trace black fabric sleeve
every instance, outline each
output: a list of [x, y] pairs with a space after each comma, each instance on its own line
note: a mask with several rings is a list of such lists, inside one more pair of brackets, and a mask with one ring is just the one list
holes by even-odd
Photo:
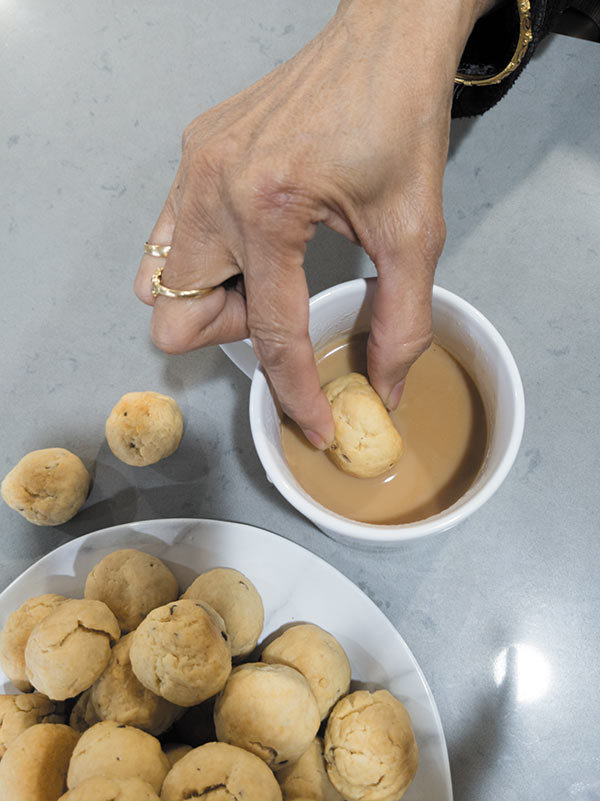
[[[464, 74], [477, 76], [492, 75], [501, 71], [510, 62], [519, 38], [519, 19], [516, 0], [503, 0], [500, 5], [477, 22], [469, 39], [461, 60], [459, 70]], [[483, 113], [497, 103], [513, 84], [533, 53], [537, 45], [549, 31], [554, 18], [563, 11], [568, 4], [568, 0], [531, 0], [532, 33], [533, 39], [521, 64], [517, 69], [498, 84], [489, 86], [466, 86], [455, 83], [452, 111], [452, 117], [474, 116]]]

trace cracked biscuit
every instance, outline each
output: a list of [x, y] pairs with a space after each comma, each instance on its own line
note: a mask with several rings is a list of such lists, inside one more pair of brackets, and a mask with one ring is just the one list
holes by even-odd
[[403, 451], [403, 441], [380, 398], [364, 376], [359, 373], [349, 373], [330, 382], [323, 388], [326, 396], [330, 403], [334, 422], [334, 442], [327, 451], [329, 457], [340, 470], [359, 478], [374, 477], [384, 473], [399, 461]]
[[276, 770], [287, 764], [296, 760], [307, 750], [318, 731], [320, 720], [317, 703], [306, 679], [297, 670], [282, 664], [248, 663], [234, 669], [221, 694], [217, 697], [214, 715], [217, 739], [246, 749], [263, 759], [271, 769]]
[[56, 801], [66, 788], [65, 783], [69, 762], [79, 735], [68, 726], [60, 724], [40, 723], [29, 728], [10, 744], [0, 763], [0, 798], [4, 801]]
[[281, 792], [272, 771], [256, 756], [240, 748], [224, 743], [208, 743], [193, 750], [177, 762], [167, 776], [164, 782], [160, 801], [185, 801], [192, 798], [206, 798], [212, 801], [229, 801], [242, 798], [246, 801], [281, 801]]
[[160, 607], [152, 611], [134, 632], [130, 653], [131, 666], [136, 677], [146, 688], [177, 705], [188, 707], [196, 705], [219, 692], [223, 687], [231, 671], [231, 656], [228, 638], [223, 620], [210, 606], [201, 601], [184, 599]]
[[89, 600], [68, 600], [63, 602], [34, 628], [27, 642], [25, 656], [27, 678], [36, 689], [54, 700], [64, 700], [79, 694], [90, 687], [104, 670], [110, 658], [111, 643], [119, 639], [120, 631], [114, 615], [103, 602]]
[[233, 568], [215, 568], [199, 575], [181, 597], [187, 599], [198, 599], [207, 603], [218, 612], [224, 620], [231, 647], [232, 658], [248, 656], [256, 646], [263, 627], [264, 619], [264, 610], [261, 597], [252, 582], [243, 574]]
[[135, 549], [121, 549], [108, 554], [87, 575], [84, 593], [85, 598], [103, 601], [115, 615], [123, 634], [134, 630], [149, 612], [156, 608], [176, 599], [179, 591], [178, 583], [173, 573], [159, 558]]
[[159, 797], [154, 791], [151, 785], [137, 778], [120, 779], [97, 777], [83, 781], [77, 788], [67, 791], [58, 801], [160, 801]]
[[69, 766], [67, 777], [67, 787], [71, 790], [82, 784], [85, 780], [95, 777], [121, 779], [136, 778], [148, 783], [158, 795], [164, 779], [170, 768], [168, 760], [161, 750], [160, 742], [154, 737], [139, 729], [112, 721], [101, 721], [82, 734], [73, 752]]
[[131, 667], [130, 650], [134, 633], [132, 632], [123, 637], [113, 646], [109, 662], [105, 670], [93, 685], [90, 691], [90, 699], [99, 720], [109, 720], [134, 726], [156, 736], [167, 730], [184, 710], [144, 687], [135, 676]]
[[305, 753], [294, 763], [279, 770], [277, 776], [282, 792], [284, 801], [298, 801], [308, 797], [314, 801], [343, 801], [342, 796], [337, 792], [328, 779], [323, 754], [323, 744], [321, 739], [317, 737], [313, 741]]
[[306, 678], [317, 701], [320, 717], [324, 719], [338, 699], [349, 692], [351, 673], [349, 661], [343, 648], [333, 635], [316, 625], [308, 623], [291, 626], [265, 648], [261, 656], [262, 662], [284, 664], [296, 669]]
[[109, 415], [105, 428], [106, 439], [113, 454], [122, 461], [133, 466], [147, 466], [169, 456], [177, 449], [183, 435], [183, 418], [177, 403], [172, 397], [155, 392], [146, 391], [128, 393], [122, 396]]
[[56, 724], [65, 722], [64, 705], [55, 703], [44, 695], [37, 693], [16, 695], [0, 695], [0, 758], [4, 755], [9, 745], [21, 734], [27, 729], [34, 725], [42, 723]]
[[46, 594], [32, 598], [25, 602], [16, 610], [10, 614], [0, 636], [0, 667], [15, 687], [23, 692], [28, 692], [33, 688], [27, 678], [25, 660], [25, 648], [29, 637], [35, 626], [51, 613], [58, 605], [68, 599], [62, 596], [54, 594]]
[[347, 801], [397, 801], [405, 792], [416, 774], [418, 763], [418, 751], [411, 725], [410, 716], [402, 703], [386, 690], [379, 690], [374, 692], [362, 691], [353, 692], [338, 702], [331, 713], [326, 729], [324, 742], [327, 770], [330, 781]]
[[33, 524], [41, 526], [54, 526], [62, 524], [71, 519], [84, 504], [89, 490], [90, 478], [88, 471], [76, 455], [62, 448], [49, 448], [33, 451], [24, 456], [6, 476], [1, 485], [1, 495], [6, 503]]

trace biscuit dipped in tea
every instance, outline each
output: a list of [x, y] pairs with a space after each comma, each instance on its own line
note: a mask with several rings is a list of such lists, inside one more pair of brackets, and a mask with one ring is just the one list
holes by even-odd
[[334, 441], [326, 453], [339, 469], [353, 476], [361, 478], [371, 478], [381, 475], [394, 466], [401, 458], [404, 448], [402, 438], [395, 427], [383, 403], [364, 375], [356, 372], [351, 372], [333, 380], [324, 386], [324, 392], [330, 404], [334, 421]]
[[[414, 522], [439, 513], [453, 504], [466, 492], [476, 478], [485, 459], [487, 444], [487, 420], [483, 398], [466, 368], [438, 343], [434, 342], [411, 367], [399, 406], [388, 414], [404, 445], [402, 456], [394, 467], [374, 477], [357, 477], [339, 468], [326, 452], [318, 450], [307, 441], [299, 427], [287, 417], [282, 420], [281, 431], [283, 449], [289, 467], [297, 482], [315, 501], [333, 512], [352, 520], [381, 525], [395, 525]], [[326, 345], [315, 355], [321, 385], [325, 386], [351, 373], [367, 374], [367, 350], [368, 336], [366, 332], [347, 336]]]

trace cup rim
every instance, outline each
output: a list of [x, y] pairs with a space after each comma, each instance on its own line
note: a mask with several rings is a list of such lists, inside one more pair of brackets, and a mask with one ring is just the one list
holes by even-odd
[[[451, 304], [465, 316], [474, 320], [484, 328], [496, 347], [509, 375], [514, 412], [507, 445], [502, 456], [481, 487], [464, 503], [460, 498], [453, 505], [433, 516], [409, 523], [397, 524], [374, 524], [352, 520], [328, 509], [309, 496], [305, 498], [280, 471], [273, 458], [267, 439], [259, 428], [258, 417], [260, 404], [265, 392], [271, 393], [264, 369], [258, 364], [253, 375], [249, 403], [249, 416], [254, 445], [268, 478], [288, 502], [321, 529], [333, 532], [344, 538], [367, 544], [407, 542], [447, 530], [468, 517], [490, 499], [504, 481], [514, 462], [522, 440], [525, 417], [525, 404], [522, 380], [515, 360], [506, 342], [492, 323], [470, 303], [447, 289], [434, 284], [433, 297]], [[353, 292], [360, 287], [365, 292], [376, 279], [359, 278], [325, 289], [310, 299], [310, 306], [319, 304], [332, 293]]]

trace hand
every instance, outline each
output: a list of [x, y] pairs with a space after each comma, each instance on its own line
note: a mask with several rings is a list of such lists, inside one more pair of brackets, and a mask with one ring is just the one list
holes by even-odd
[[445, 238], [442, 204], [442, 180], [447, 154], [453, 79], [466, 40], [480, 11], [477, 0], [341, 0], [337, 13], [323, 31], [294, 57], [254, 85], [195, 119], [184, 131], [182, 159], [173, 185], [149, 241], [173, 244], [161, 278], [171, 288], [212, 287], [240, 273], [244, 280], [198, 299], [151, 298], [150, 281], [157, 258], [144, 256], [134, 285], [139, 299], [154, 306], [151, 325], [154, 342], [164, 351], [176, 353], [250, 336], [257, 356], [265, 368], [285, 412], [296, 421], [316, 447], [326, 447], [334, 436], [329, 404], [321, 390], [308, 333], [308, 294], [303, 267], [306, 245], [320, 222], [362, 245], [376, 266], [378, 276], [368, 348], [368, 369], [371, 382], [389, 408], [397, 407], [408, 368], [431, 342], [431, 298], [434, 272]]

